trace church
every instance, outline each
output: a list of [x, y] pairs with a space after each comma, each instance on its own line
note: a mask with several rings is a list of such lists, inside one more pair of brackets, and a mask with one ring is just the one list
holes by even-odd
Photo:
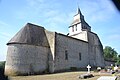
[[69, 29], [69, 33], [67, 35], [55, 32], [51, 32], [51, 31], [45, 29], [44, 27], [30, 23], [27, 23], [11, 40], [7, 43], [8, 49], [6, 59], [5, 70], [5, 74], [8, 75], [23, 75], [38, 74], [42, 73], [46, 71], [50, 73], [51, 73], [68, 70], [72, 68], [72, 67], [77, 68], [86, 68], [87, 65], [89, 65], [93, 67], [104, 67], [105, 65], [105, 61], [103, 55], [103, 47], [101, 42], [97, 34], [91, 31], [91, 26], [85, 21], [84, 17], [79, 8], [77, 9], [77, 13], [74, 15], [73, 20], [71, 24], [68, 28]]

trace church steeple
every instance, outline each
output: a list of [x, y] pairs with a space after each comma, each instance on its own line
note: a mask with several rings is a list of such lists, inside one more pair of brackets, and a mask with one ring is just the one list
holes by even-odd
[[78, 6], [77, 10], [77, 14], [81, 14], [80, 8]]
[[78, 6], [76, 15], [74, 15], [73, 21], [71, 25], [73, 25], [79, 23], [84, 20], [84, 16], [83, 16], [79, 7]]
[[69, 27], [69, 34], [72, 35], [82, 32], [83, 30], [90, 31], [91, 31], [91, 27], [88, 25], [84, 19], [84, 17], [81, 12], [80, 8], [78, 6], [77, 11], [76, 16], [75, 14], [72, 22], [70, 26]]

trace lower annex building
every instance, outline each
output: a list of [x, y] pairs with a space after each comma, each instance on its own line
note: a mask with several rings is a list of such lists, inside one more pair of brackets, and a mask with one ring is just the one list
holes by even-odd
[[103, 47], [99, 38], [97, 34], [91, 31], [91, 27], [88, 25], [84, 19], [84, 17], [81, 12], [79, 8], [78, 7], [77, 13], [74, 17], [72, 24], [69, 27], [69, 33], [68, 35], [60, 34], [62, 33], [52, 32], [47, 30], [40, 26], [34, 24], [28, 23], [7, 43], [8, 47], [7, 55], [6, 59], [5, 70], [5, 74], [8, 75], [23, 75], [36, 74], [43, 73], [41, 72], [47, 71], [51, 73], [53, 73], [58, 71], [62, 71], [70, 69], [71, 67], [82, 68], [86, 68], [86, 67], [88, 64], [94, 67], [100, 66], [103, 67], [105, 66], [105, 63], [103, 55]]

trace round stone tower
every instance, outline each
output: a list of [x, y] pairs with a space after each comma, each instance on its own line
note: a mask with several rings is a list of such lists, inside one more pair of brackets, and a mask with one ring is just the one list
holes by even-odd
[[28, 23], [28, 24], [19, 31], [7, 44], [8, 45], [8, 49], [6, 61], [5, 68], [5, 74], [8, 75], [25, 75], [36, 74], [46, 71], [48, 68], [48, 57], [49, 47], [47, 39], [45, 33], [44, 28], [39, 26]]

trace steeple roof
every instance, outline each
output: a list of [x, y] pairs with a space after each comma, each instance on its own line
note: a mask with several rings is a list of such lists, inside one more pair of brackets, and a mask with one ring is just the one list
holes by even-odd
[[70, 24], [73, 25], [79, 23], [83, 20], [84, 20], [84, 16], [83, 16], [79, 7], [78, 6], [76, 15], [74, 15], [74, 18], [72, 23]]
[[78, 6], [77, 13], [77, 14], [81, 14], [81, 11], [79, 7]]

